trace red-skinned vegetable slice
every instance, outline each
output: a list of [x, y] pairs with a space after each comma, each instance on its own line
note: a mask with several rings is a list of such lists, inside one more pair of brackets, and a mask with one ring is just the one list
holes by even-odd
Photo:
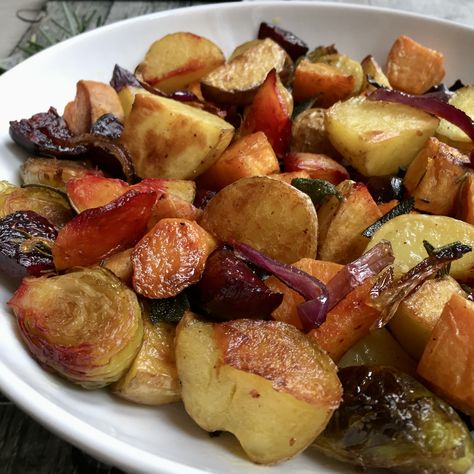
[[55, 266], [59, 271], [76, 266], [84, 266], [91, 265], [108, 256], [131, 247], [146, 233], [147, 225], [156, 197], [156, 192], [131, 190], [105, 206], [86, 210], [78, 215], [70, 221], [60, 230], [53, 248], [53, 258]]

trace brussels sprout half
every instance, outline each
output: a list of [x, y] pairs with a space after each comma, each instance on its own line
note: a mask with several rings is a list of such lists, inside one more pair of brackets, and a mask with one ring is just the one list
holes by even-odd
[[143, 325], [141, 307], [134, 292], [131, 290], [109, 271], [100, 267], [91, 267], [54, 277], [26, 278], [8, 303], [16, 315], [20, 332], [28, 347], [39, 362], [51, 368], [63, 376], [87, 389], [99, 388], [118, 380], [131, 364], [141, 345], [143, 337]]
[[453, 409], [410, 376], [393, 368], [372, 366], [354, 366], [341, 369], [338, 374], [344, 389], [343, 401], [332, 417], [324, 432], [316, 439], [314, 446], [331, 457], [367, 468], [389, 468], [397, 472], [432, 474], [456, 474], [468, 471], [474, 459], [474, 443], [467, 428]]

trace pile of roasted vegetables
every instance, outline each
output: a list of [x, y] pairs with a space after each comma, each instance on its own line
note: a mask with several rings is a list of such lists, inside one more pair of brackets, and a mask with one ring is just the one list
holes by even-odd
[[137, 403], [159, 405], [182, 400], [189, 416], [204, 430], [233, 432], [252, 462], [270, 464], [289, 459], [308, 447], [357, 466], [391, 468], [398, 472], [465, 473], [474, 461], [474, 446], [467, 424], [474, 413], [474, 252], [474, 126], [474, 86], [457, 81], [451, 88], [444, 85], [443, 54], [402, 35], [392, 44], [384, 71], [370, 54], [359, 63], [330, 45], [310, 49], [300, 38], [278, 27], [262, 22], [256, 39], [238, 46], [227, 60], [216, 44], [186, 31], [168, 35], [153, 43], [134, 73], [116, 65], [109, 85], [91, 80], [79, 80], [75, 96], [60, 115], [55, 108], [9, 124], [12, 139], [32, 155], [20, 167], [22, 186], [0, 182], [0, 269], [20, 283], [9, 303], [27, 348], [42, 365], [89, 390], [108, 386], [116, 395]]

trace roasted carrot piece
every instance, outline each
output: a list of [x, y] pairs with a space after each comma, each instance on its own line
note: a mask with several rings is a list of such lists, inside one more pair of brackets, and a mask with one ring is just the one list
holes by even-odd
[[372, 277], [358, 287], [353, 290], [328, 313], [325, 321], [320, 327], [310, 331], [309, 336], [315, 339], [319, 346], [328, 352], [332, 359], [336, 361], [357, 342], [364, 337], [369, 334], [371, 327], [379, 316], [380, 312], [368, 305], [369, 293], [377, 277]]
[[203, 174], [198, 179], [199, 186], [203, 188], [217, 191], [241, 178], [256, 176], [268, 175], [279, 171], [279, 164], [274, 151], [264, 132], [257, 132], [252, 134], [243, 136], [227, 149], [215, 163]]
[[207, 258], [217, 245], [216, 240], [206, 231], [195, 222], [184, 219], [171, 219], [161, 219], [140, 241], [135, 247], [132, 254], [133, 274], [133, 284], [136, 291], [144, 296], [157, 299], [173, 297], [190, 285], [197, 282], [200, 278], [204, 269]]
[[76, 266], [84, 266], [91, 265], [106, 257], [131, 247], [141, 238], [146, 231], [147, 225], [156, 196], [156, 192], [140, 192], [136, 190], [131, 190], [105, 206], [86, 210], [75, 217], [64, 226], [59, 232], [53, 248], [53, 260], [57, 270], [62, 270]]
[[429, 340], [425, 348], [417, 369], [418, 374], [426, 380], [437, 393], [457, 407], [473, 417], [474, 413], [474, 373], [473, 369], [474, 351], [474, 303], [455, 293], [445, 306], [443, 311], [432, 332]]

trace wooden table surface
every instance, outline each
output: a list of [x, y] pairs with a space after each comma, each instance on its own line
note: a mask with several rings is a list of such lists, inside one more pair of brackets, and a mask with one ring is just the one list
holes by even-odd
[[[0, 394], [0, 474], [33, 474], [120, 473], [118, 469], [100, 463], [47, 431]], [[0, 0], [0, 30], [2, 34], [0, 53], [0, 66], [6, 68], [10, 67], [22, 60], [26, 55], [17, 46], [24, 47], [35, 34], [39, 42], [38, 29], [40, 27], [55, 39], [61, 39], [63, 34], [54, 24], [53, 20], [64, 23], [64, 11], [63, 2], [35, 0]], [[87, 14], [95, 10], [97, 16], [101, 17], [104, 23], [108, 23], [135, 16], [176, 7], [208, 3], [213, 2], [190, 0], [176, 1], [70, 1], [64, 3], [78, 15]], [[406, 10], [435, 16], [474, 26], [474, 0], [354, 0], [350, 3], [366, 4]], [[39, 23], [27, 24], [17, 19], [14, 12], [21, 8], [32, 8], [36, 11], [27, 12], [29, 18], [40, 19]]]

